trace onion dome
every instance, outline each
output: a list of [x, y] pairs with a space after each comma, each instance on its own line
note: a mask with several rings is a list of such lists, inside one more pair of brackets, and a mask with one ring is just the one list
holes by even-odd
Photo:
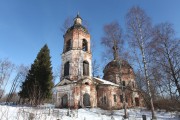
[[74, 23], [73, 26], [72, 26], [65, 32], [67, 33], [75, 29], [81, 30], [86, 33], [88, 33], [88, 31], [82, 24], [82, 19], [78, 13], [77, 15], [74, 19]]

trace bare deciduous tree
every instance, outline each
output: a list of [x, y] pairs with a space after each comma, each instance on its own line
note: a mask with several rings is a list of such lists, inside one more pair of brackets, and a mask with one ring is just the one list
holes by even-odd
[[0, 99], [2, 97], [6, 86], [8, 82], [10, 76], [14, 68], [14, 65], [7, 59], [0, 59], [0, 88], [2, 91], [2, 93], [0, 93]]
[[[168, 78], [168, 81], [171, 81], [175, 86], [176, 88], [175, 95], [177, 91], [180, 97], [180, 60], [180, 51], [179, 53], [180, 47], [180, 40], [175, 39], [175, 32], [170, 23], [162, 23], [158, 25], [157, 25], [154, 27], [152, 37], [153, 35], [153, 39], [151, 43], [151, 49], [153, 49], [154, 61], [155, 62], [160, 65], [162, 69], [161, 69]], [[169, 92], [172, 93], [172, 92], [173, 91]]]
[[138, 53], [134, 54], [137, 59], [137, 63], [138, 62], [140, 66], [139, 67], [143, 73], [147, 86], [148, 93], [150, 100], [152, 115], [152, 119], [156, 119], [156, 115], [155, 115], [153, 102], [152, 95], [150, 88], [150, 82], [148, 70], [147, 59], [147, 54], [146, 49], [150, 40], [151, 40], [151, 23], [150, 19], [142, 9], [138, 7], [132, 7], [128, 12], [126, 16], [127, 33], [129, 40], [129, 42], [132, 48], [134, 48], [135, 52], [136, 50], [137, 52]]
[[[117, 59], [120, 54], [120, 53], [122, 50], [123, 44], [124, 42], [122, 38], [122, 30], [118, 22], [113, 22], [104, 26], [104, 35], [101, 39], [101, 43], [106, 47], [106, 53], [107, 51], [106, 55], [106, 57], [108, 53], [108, 57], [109, 55], [111, 60], [113, 56], [115, 60], [116, 59]], [[108, 59], [110, 58], [105, 57]]]
[[95, 77], [99, 76], [99, 72], [100, 66], [95, 59], [94, 61], [93, 59], [92, 66], [92, 73], [93, 77]]
[[64, 22], [61, 28], [61, 32], [64, 34], [65, 34], [69, 27], [70, 28], [73, 24], [73, 17], [67, 17]]

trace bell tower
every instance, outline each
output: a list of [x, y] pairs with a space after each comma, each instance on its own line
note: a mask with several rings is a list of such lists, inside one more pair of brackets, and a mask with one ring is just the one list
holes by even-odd
[[90, 46], [90, 35], [88, 31], [82, 24], [82, 18], [81, 18], [78, 13], [77, 15], [74, 19], [74, 24], [68, 29], [64, 35], [64, 46], [62, 55], [61, 74], [61, 80], [63, 79], [67, 79], [73, 81], [77, 81], [80, 79], [90, 77], [92, 76], [91, 67], [92, 62], [91, 61], [92, 58]]

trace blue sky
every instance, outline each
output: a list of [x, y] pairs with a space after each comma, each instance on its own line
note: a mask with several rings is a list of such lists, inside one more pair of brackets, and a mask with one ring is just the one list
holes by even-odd
[[161, 22], [171, 22], [174, 26], [176, 32], [176, 36], [180, 38], [180, 0], [0, 0], [0, 58], [7, 58], [15, 64], [18, 65], [22, 64], [27, 65], [32, 64], [37, 54], [43, 45], [47, 43], [49, 47], [51, 53], [53, 69], [61, 64], [61, 55], [63, 47], [63, 34], [60, 29], [65, 19], [69, 16], [75, 17], [79, 11], [81, 17], [88, 22], [91, 36], [96, 45], [95, 50], [94, 56], [100, 64], [102, 59], [101, 60], [102, 47], [100, 43], [101, 38], [103, 35], [103, 27], [104, 25], [113, 21], [118, 21], [122, 27], [125, 33], [125, 20], [124, 22], [125, 15], [131, 7], [137, 5], [144, 9], [148, 15], [152, 20], [152, 24], [157, 24]]

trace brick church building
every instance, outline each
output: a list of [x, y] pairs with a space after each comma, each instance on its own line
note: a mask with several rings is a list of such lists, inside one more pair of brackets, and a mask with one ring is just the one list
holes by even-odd
[[[94, 77], [92, 75], [92, 65], [91, 42], [90, 35], [87, 29], [82, 25], [82, 19], [78, 14], [74, 20], [74, 24], [67, 30], [64, 36], [64, 44], [62, 56], [61, 75], [60, 82], [55, 86], [56, 94], [56, 101], [55, 103], [56, 107], [65, 108], [70, 107], [70, 108], [93, 107], [99, 107], [105, 109], [121, 109], [123, 106], [123, 102], [128, 106], [126, 107], [142, 106], [143, 101], [139, 94], [136, 91], [135, 74], [134, 76], [133, 68], [129, 65], [127, 61], [120, 59], [115, 59], [110, 62], [105, 66], [103, 79]], [[125, 93], [123, 96], [123, 92]]]

